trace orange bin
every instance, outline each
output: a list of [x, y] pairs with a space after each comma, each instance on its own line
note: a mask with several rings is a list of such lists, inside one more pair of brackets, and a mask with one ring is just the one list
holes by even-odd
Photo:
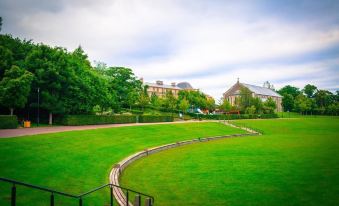
[[24, 128], [30, 128], [31, 126], [31, 122], [29, 121], [24, 121]]

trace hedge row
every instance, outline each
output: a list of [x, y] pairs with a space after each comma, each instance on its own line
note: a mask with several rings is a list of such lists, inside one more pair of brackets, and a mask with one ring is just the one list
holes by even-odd
[[139, 116], [135, 115], [69, 115], [62, 117], [55, 121], [59, 124], [72, 126], [83, 125], [88, 125], [109, 124], [117, 124], [130, 123], [134, 123], [141, 122], [139, 123], [154, 122], [166, 122], [173, 121], [173, 117], [167, 116], [159, 116], [143, 115]]
[[17, 128], [18, 124], [17, 116], [13, 115], [12, 116], [8, 115], [0, 115], [0, 129], [10, 129]]
[[196, 114], [190, 113], [188, 114], [194, 118], [205, 119], [221, 120], [225, 120], [242, 119], [257, 119], [261, 118], [263, 119], [278, 118], [278, 114], [241, 114], [220, 115], [210, 115]]
[[141, 115], [143, 116], [139, 116], [139, 121], [140, 123], [155, 122], [173, 122], [174, 120], [175, 119], [171, 116], [167, 116], [151, 115]]

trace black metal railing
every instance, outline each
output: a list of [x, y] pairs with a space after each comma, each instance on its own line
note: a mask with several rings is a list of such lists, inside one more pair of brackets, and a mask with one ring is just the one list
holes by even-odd
[[55, 204], [55, 198], [54, 196], [55, 194], [70, 198], [77, 199], [78, 201], [78, 205], [81, 206], [83, 205], [83, 201], [84, 197], [91, 194], [104, 188], [110, 188], [110, 206], [113, 206], [114, 202], [114, 198], [113, 191], [114, 188], [118, 188], [125, 192], [126, 194], [126, 200], [125, 204], [126, 206], [130, 205], [129, 194], [132, 193], [136, 194], [134, 203], [137, 205], [141, 206], [141, 197], [143, 197], [148, 201], [145, 201], [145, 206], [152, 206], [154, 203], [154, 197], [134, 190], [116, 185], [112, 184], [106, 184], [79, 195], [68, 194], [68, 193], [58, 191], [51, 189], [38, 186], [6, 178], [1, 178], [0, 176], [0, 181], [7, 182], [12, 184], [11, 193], [11, 206], [16, 206], [17, 192], [17, 185], [19, 185], [27, 187], [33, 189], [50, 193], [50, 206], [54, 206]]

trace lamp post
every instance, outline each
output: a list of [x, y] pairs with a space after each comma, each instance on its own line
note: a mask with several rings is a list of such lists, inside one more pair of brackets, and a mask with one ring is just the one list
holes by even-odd
[[40, 89], [39, 86], [37, 90], [38, 92], [38, 111], [37, 122], [37, 126], [39, 126], [40, 114], [39, 108], [40, 106]]

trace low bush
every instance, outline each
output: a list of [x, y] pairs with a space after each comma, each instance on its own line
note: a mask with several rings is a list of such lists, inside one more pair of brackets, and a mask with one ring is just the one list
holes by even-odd
[[143, 116], [139, 116], [139, 122], [142, 123], [159, 122], [173, 122], [174, 120], [175, 119], [171, 116], [154, 115], [141, 115]]
[[144, 112], [140, 110], [130, 110], [131, 113], [137, 115], [142, 115]]
[[81, 125], [87, 125], [108, 124], [114, 124], [131, 123], [135, 123], [136, 121], [136, 116], [134, 115], [69, 115], [59, 118], [61, 119], [56, 120], [57, 123], [64, 125], [70, 125], [74, 126]]
[[17, 128], [18, 124], [17, 116], [13, 115], [0, 115], [0, 129], [10, 129]]
[[151, 115], [139, 115], [141, 116], [133, 115], [69, 115], [58, 118], [55, 122], [62, 125], [76, 126], [81, 125], [88, 125], [109, 124], [115, 124], [132, 123], [141, 122], [139, 123], [156, 122], [171, 122], [174, 120], [173, 117], [169, 116]]
[[206, 115], [202, 114], [188, 113], [192, 118], [197, 119], [202, 119], [221, 120], [225, 120], [244, 119], [256, 119], [260, 118], [265, 119], [274, 118], [278, 118], [278, 114], [274, 113], [274, 114], [237, 114], [224, 115], [224, 114], [219, 115], [221, 114], [211, 115], [213, 114]]

